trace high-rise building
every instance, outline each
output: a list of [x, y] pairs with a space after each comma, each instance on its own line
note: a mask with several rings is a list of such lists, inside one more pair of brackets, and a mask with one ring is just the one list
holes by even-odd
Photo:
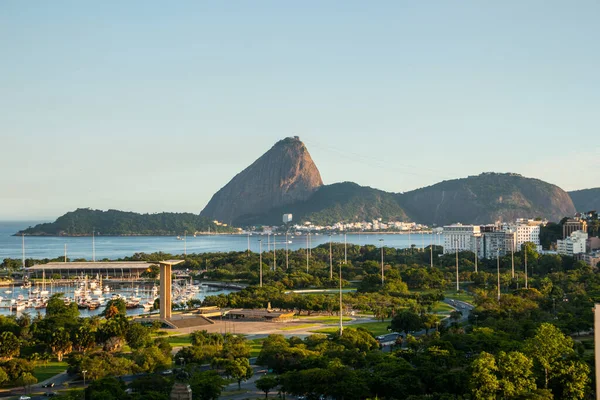
[[463, 225], [459, 223], [457, 224], [449, 225], [443, 227], [444, 239], [444, 253], [451, 253], [457, 251], [474, 251], [474, 237], [480, 234], [480, 226], [470, 225]]
[[517, 235], [515, 232], [501, 231], [496, 231], [494, 232], [488, 232], [482, 233], [480, 238], [477, 240], [480, 242], [478, 246], [478, 256], [481, 258], [495, 258], [497, 255], [504, 256], [510, 253], [517, 250]]
[[587, 223], [585, 220], [578, 218], [568, 219], [563, 225], [563, 239], [569, 238], [573, 232], [580, 231], [587, 231]]
[[579, 254], [586, 253], [586, 244], [588, 237], [587, 232], [581, 231], [574, 231], [568, 238], [561, 240], [557, 240], [557, 252], [562, 255], [573, 256]]

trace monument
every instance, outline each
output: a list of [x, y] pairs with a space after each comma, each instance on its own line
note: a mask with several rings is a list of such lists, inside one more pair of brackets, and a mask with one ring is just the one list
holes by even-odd
[[172, 305], [172, 266], [183, 262], [185, 260], [168, 260], [159, 262], [160, 280], [160, 289], [159, 293], [160, 299], [160, 319], [168, 324], [171, 317]]
[[181, 382], [176, 382], [174, 385], [170, 395], [170, 400], [192, 400], [192, 391], [189, 384]]

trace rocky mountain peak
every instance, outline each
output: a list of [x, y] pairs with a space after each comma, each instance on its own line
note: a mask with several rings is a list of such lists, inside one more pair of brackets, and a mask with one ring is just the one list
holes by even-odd
[[238, 174], [226, 185], [215, 194], [201, 213], [202, 216], [235, 225], [236, 220], [246, 215], [263, 214], [274, 208], [306, 200], [323, 184], [320, 174], [306, 147], [299, 137], [293, 136], [279, 141], [269, 150], [248, 167]]

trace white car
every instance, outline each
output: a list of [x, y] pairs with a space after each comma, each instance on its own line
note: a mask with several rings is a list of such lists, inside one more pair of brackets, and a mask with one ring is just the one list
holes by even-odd
[[20, 396], [19, 399], [20, 400], [31, 400], [31, 397], [23, 395], [24, 396]]

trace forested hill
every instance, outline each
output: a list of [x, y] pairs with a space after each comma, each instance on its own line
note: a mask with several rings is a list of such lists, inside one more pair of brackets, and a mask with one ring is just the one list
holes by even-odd
[[114, 210], [107, 211], [87, 209], [77, 209], [62, 216], [52, 223], [45, 223], [17, 232], [16, 235], [59, 236], [91, 236], [92, 230], [101, 235], [183, 235], [186, 230], [189, 235], [195, 232], [205, 232], [228, 233], [236, 231], [230, 227], [218, 226], [207, 218], [191, 213], [166, 213], [144, 214]]
[[317, 224], [326, 225], [342, 221], [349, 222], [355, 222], [370, 221], [381, 217], [387, 220], [402, 221], [409, 221], [408, 217], [398, 202], [395, 194], [363, 186], [350, 182], [343, 182], [320, 187], [308, 200], [298, 202], [282, 207], [271, 209], [268, 213], [240, 216], [235, 223], [240, 226], [266, 224], [280, 224], [282, 213], [292, 213], [296, 222], [310, 221]]
[[568, 192], [575, 205], [576, 209], [580, 212], [586, 212], [594, 210], [596, 211], [600, 211], [600, 188], [593, 188], [587, 189], [579, 190]]

